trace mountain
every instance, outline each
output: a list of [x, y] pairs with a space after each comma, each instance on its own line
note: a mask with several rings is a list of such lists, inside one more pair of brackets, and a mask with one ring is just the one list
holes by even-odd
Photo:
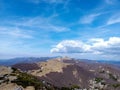
[[97, 61], [100, 63], [104, 63], [114, 65], [120, 67], [120, 61], [116, 61], [112, 60], [109, 61], [105, 60], [101, 60]]
[[0, 65], [9, 66], [19, 63], [31, 63], [38, 62], [45, 61], [52, 58], [56, 58], [54, 57], [38, 57], [40, 58], [32, 57], [23, 57], [21, 58], [16, 58], [8, 59], [4, 59], [0, 60]]
[[89, 63], [87, 60], [87, 62], [82, 60], [77, 60], [72, 58], [64, 57], [65, 58], [60, 57], [58, 58], [53, 58], [46, 61], [33, 63], [20, 63], [13, 65], [13, 67], [18, 69], [22, 71], [22, 72], [26, 72], [26, 73], [36, 77], [39, 79], [37, 80], [41, 80], [47, 83], [49, 83], [54, 86], [60, 89], [61, 90], [75, 90], [71, 88], [78, 88], [81, 90], [116, 90], [120, 90], [120, 69], [116, 66], [110, 65], [105, 63], [93, 62]]
[[[55, 57], [19, 57], [21, 58], [17, 57], [19, 58], [5, 59], [0, 59], [0, 65], [9, 66], [11, 66], [18, 63], [33, 63], [45, 61], [50, 59], [59, 58], [63, 58], [61, 56], [57, 56]], [[111, 61], [105, 60], [96, 60], [82, 59], [77, 59], [75, 60], [80, 61], [88, 63], [96, 63], [109, 64], [114, 65], [120, 67], [120, 61], [110, 60]], [[74, 62], [73, 60], [75, 59], [73, 58], [71, 58], [71, 62]]]
[[79, 59], [77, 60], [89, 63], [99, 63], [112, 65], [116, 66], [120, 68], [120, 61], [112, 60], [93, 60], [83, 59]]

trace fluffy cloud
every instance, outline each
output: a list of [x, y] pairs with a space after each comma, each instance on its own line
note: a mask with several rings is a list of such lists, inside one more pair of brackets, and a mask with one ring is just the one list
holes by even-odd
[[109, 38], [109, 40], [105, 41], [106, 40], [102, 40], [98, 42], [93, 43], [92, 47], [91, 45], [91, 49], [92, 49], [101, 53], [106, 54], [110, 54], [119, 55], [120, 53], [120, 37], [113, 37]]
[[84, 52], [85, 54], [86, 50], [88, 52], [90, 48], [90, 46], [89, 45], [82, 43], [84, 42], [78, 41], [70, 40], [66, 40], [61, 42], [57, 45], [56, 46], [56, 47], [52, 49], [51, 48], [51, 52], [56, 52], [60, 53], [58, 52], [63, 53], [80, 53]]
[[89, 42], [85, 42], [73, 40], [67, 40], [63, 41], [58, 44], [53, 48], [52, 47], [51, 52], [60, 53], [85, 53], [100, 54], [109, 54], [116, 55], [120, 55], [120, 37], [111, 37], [107, 40], [101, 39], [91, 39], [87, 41]]

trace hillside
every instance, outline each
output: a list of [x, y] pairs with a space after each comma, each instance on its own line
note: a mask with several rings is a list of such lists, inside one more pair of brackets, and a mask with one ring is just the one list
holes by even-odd
[[[37, 68], [34, 69], [35, 66], [32, 68], [33, 65], [30, 64], [31, 68], [25, 72], [32, 75], [36, 77], [40, 80], [42, 80], [55, 86], [59, 88], [68, 87], [68, 88], [75, 87], [83, 89], [94, 90], [94, 89], [99, 90], [120, 90], [120, 72], [119, 68], [111, 65], [98, 63], [89, 63], [82, 61], [75, 60], [70, 58], [55, 58], [47, 61], [41, 62], [37, 62], [36, 65]], [[25, 69], [28, 64], [24, 64], [20, 63], [20, 64], [15, 65], [12, 67], [17, 68], [23, 70], [24, 67]], [[18, 67], [16, 66], [21, 66], [22, 64], [22, 67]], [[33, 62], [34, 66], [35, 64]]]
[[48, 83], [45, 83], [41, 80], [40, 80], [36, 77], [30, 74], [28, 74], [17, 69], [9, 67], [0, 66], [0, 90], [54, 90], [58, 89], [56, 88], [52, 85]]

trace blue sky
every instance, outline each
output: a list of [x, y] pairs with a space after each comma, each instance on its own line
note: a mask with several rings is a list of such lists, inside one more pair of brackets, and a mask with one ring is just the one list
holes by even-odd
[[120, 0], [65, 0], [0, 0], [0, 54], [0, 58], [22, 57], [27, 56], [37, 56], [35, 57], [44, 56], [58, 56], [56, 55], [68, 56], [80, 58], [94, 59], [93, 60], [97, 59], [116, 60], [120, 60], [120, 5]]

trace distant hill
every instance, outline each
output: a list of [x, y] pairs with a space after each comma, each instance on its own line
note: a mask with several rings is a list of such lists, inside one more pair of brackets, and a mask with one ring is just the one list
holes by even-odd
[[8, 59], [4, 59], [0, 60], [0, 65], [9, 66], [19, 63], [31, 63], [38, 62], [45, 61], [52, 58], [56, 58], [54, 57], [42, 57], [38, 58], [34, 57], [21, 57], [23, 58], [18, 58]]
[[103, 60], [98, 60], [99, 63], [102, 63], [114, 65], [120, 67], [120, 61], [110, 60], [111, 61]]
[[79, 59], [77, 60], [89, 63], [97, 63], [108, 64], [112, 65], [117, 66], [120, 68], [120, 61], [112, 60], [93, 60], [83, 59]]
[[[57, 56], [55, 57], [23, 57], [19, 58], [18, 56], [18, 58], [6, 59], [0, 59], [0, 65], [9, 66], [19, 63], [31, 63], [40, 62], [55, 58], [63, 58], [61, 56]], [[114, 65], [120, 67], [120, 61], [111, 60], [107, 61], [109, 60], [96, 60], [82, 59], [76, 59], [76, 60], [85, 62], [90, 63], [98, 63], [109, 64]], [[74, 61], [72, 60], [71, 60], [72, 63]], [[73, 57], [72, 59], [74, 59]], [[70, 61], [69, 61], [69, 62], [70, 62]]]

